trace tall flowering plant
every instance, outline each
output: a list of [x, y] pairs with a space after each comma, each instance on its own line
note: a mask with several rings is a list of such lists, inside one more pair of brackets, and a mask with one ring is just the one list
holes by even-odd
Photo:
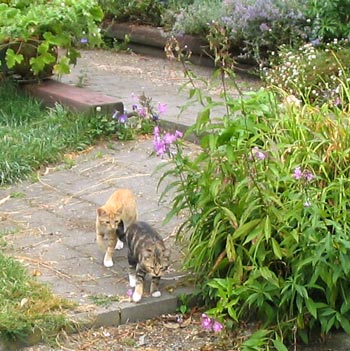
[[326, 105], [320, 109], [310, 105], [304, 105], [293, 99], [281, 102], [273, 91], [262, 89], [255, 93], [242, 94], [237, 100], [225, 94], [225, 100], [215, 102], [215, 107], [222, 102], [228, 113], [212, 122], [210, 118], [210, 106], [206, 106], [191, 129], [200, 135], [199, 151], [192, 155], [179, 151], [171, 157], [161, 180], [170, 180], [161, 196], [173, 195], [168, 219], [173, 216], [186, 214], [178, 232], [178, 238], [186, 242], [187, 255], [184, 264], [197, 280], [201, 297], [208, 306], [207, 316], [215, 316], [233, 326], [242, 322], [258, 321], [261, 328], [242, 344], [242, 351], [265, 346], [281, 351], [301, 340], [307, 342], [311, 331], [326, 334], [334, 327], [350, 332], [350, 311], [347, 294], [350, 278], [349, 260], [350, 254], [348, 215], [350, 208], [350, 116], [347, 109], [331, 109]]

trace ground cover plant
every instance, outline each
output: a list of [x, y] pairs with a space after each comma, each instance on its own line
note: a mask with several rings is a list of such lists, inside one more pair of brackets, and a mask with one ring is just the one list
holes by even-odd
[[53, 296], [48, 287], [39, 284], [29, 276], [22, 265], [13, 259], [0, 254], [0, 265], [1, 269], [0, 278], [1, 282], [0, 297], [0, 335], [2, 342], [17, 340], [23, 340], [29, 335], [35, 333], [41, 335], [44, 339], [48, 340], [53, 337], [62, 329], [69, 330], [74, 328], [74, 324], [67, 316], [67, 310], [73, 307], [73, 304], [60, 298]]
[[[348, 219], [350, 186], [349, 180], [350, 116], [347, 108], [349, 92], [348, 77], [345, 73], [336, 78], [342, 85], [343, 93], [338, 96], [340, 104], [326, 103], [317, 106], [308, 101], [303, 103], [288, 91], [265, 89], [245, 94], [241, 92], [238, 99], [232, 98], [225, 88], [221, 101], [215, 101], [193, 85], [190, 96], [197, 97], [203, 104], [203, 110], [188, 133], [196, 133], [200, 139], [200, 149], [195, 156], [188, 156], [180, 138], [174, 141], [172, 148], [167, 148], [164, 153], [169, 156], [169, 163], [160, 166], [164, 171], [162, 180], [171, 178], [161, 197], [172, 195], [172, 209], [167, 217], [186, 214], [183, 224], [179, 229], [178, 236], [188, 250], [185, 265], [196, 277], [200, 296], [208, 308], [207, 315], [216, 317], [231, 331], [242, 323], [256, 322], [257, 327], [238, 347], [242, 350], [273, 350], [284, 351], [300, 342], [309, 342], [311, 335], [316, 332], [324, 336], [334, 329], [341, 329], [350, 334], [350, 307], [347, 295], [350, 278], [349, 260], [350, 248]], [[217, 40], [223, 32], [216, 28], [211, 41], [223, 82], [227, 85], [226, 76], [234, 79], [227, 41]], [[223, 104], [228, 112], [223, 116], [213, 118], [210, 111], [218, 104]], [[192, 85], [196, 81], [190, 76]]]

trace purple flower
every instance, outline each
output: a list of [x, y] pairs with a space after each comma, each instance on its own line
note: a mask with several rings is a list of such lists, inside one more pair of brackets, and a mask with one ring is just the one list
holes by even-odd
[[252, 149], [252, 151], [253, 157], [259, 159], [259, 160], [263, 160], [267, 157], [265, 153], [262, 151], [256, 146]]
[[209, 331], [219, 332], [222, 331], [223, 327], [223, 325], [219, 322], [209, 317], [204, 313], [201, 316], [201, 324], [203, 328]]
[[223, 326], [220, 322], [216, 321], [215, 320], [212, 326], [212, 330], [215, 332], [219, 332], [222, 331], [223, 327]]
[[174, 142], [175, 142], [177, 138], [176, 137], [175, 135], [168, 133], [166, 133], [163, 138], [164, 143], [170, 145]]
[[167, 109], [167, 104], [159, 103], [158, 106], [158, 112], [159, 114], [166, 113]]
[[202, 314], [201, 319], [201, 324], [203, 328], [207, 330], [211, 330], [212, 326], [212, 321], [206, 314]]
[[138, 111], [139, 116], [144, 117], [146, 117], [146, 110], [143, 106], [142, 108], [139, 108]]
[[159, 120], [159, 116], [157, 114], [153, 114], [152, 116], [152, 120], [155, 122]]
[[132, 106], [132, 110], [135, 111], [137, 111], [138, 107], [137, 104], [133, 104]]
[[180, 131], [176, 130], [175, 133], [175, 135], [176, 139], [181, 138], [183, 137], [183, 133]]
[[303, 179], [307, 181], [308, 182], [312, 181], [314, 178], [314, 176], [310, 171], [306, 170], [302, 171], [300, 167], [296, 167], [293, 173], [292, 177], [298, 180]]
[[80, 43], [84, 44], [88, 43], [88, 39], [86, 38], [81, 38], [80, 41]]
[[335, 100], [334, 102], [334, 106], [339, 106], [341, 102], [340, 97], [339, 99], [339, 95]]
[[128, 297], [132, 297], [133, 293], [133, 289], [131, 288], [130, 287], [127, 291], [127, 295]]
[[298, 180], [302, 178], [302, 174], [303, 174], [300, 167], [296, 167], [292, 176], [294, 178]]
[[303, 174], [304, 179], [310, 182], [311, 181], [314, 179], [314, 175], [309, 171], [304, 171]]
[[321, 45], [321, 42], [319, 38], [317, 38], [313, 40], [311, 40], [310, 44], [311, 42], [312, 46], [317, 47]]
[[167, 150], [167, 146], [164, 142], [163, 140], [155, 140], [153, 144], [155, 150], [157, 155], [160, 156], [164, 155], [165, 154]]
[[262, 32], [267, 31], [271, 28], [265, 23], [263, 23], [260, 25], [260, 29]]
[[161, 136], [159, 127], [157, 125], [154, 129], [154, 137], [153, 142], [154, 150], [156, 151], [157, 155], [162, 155], [168, 151], [173, 143], [179, 138], [182, 137], [182, 133], [178, 131], [177, 131], [173, 134], [172, 134], [168, 132]]
[[118, 122], [124, 124], [126, 123], [128, 118], [126, 114], [121, 114], [123, 115], [119, 115], [118, 118]]

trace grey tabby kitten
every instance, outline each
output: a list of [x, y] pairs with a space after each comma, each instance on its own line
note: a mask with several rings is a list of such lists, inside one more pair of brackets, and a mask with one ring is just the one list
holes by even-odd
[[152, 277], [151, 283], [150, 292], [153, 297], [157, 297], [161, 296], [161, 292], [159, 290], [159, 284], [160, 278], [169, 265], [170, 255], [169, 251], [165, 246], [162, 238], [150, 225], [144, 222], [139, 221], [132, 224], [128, 229], [126, 233], [126, 239], [128, 246], [128, 261], [130, 270], [129, 273], [129, 282], [130, 286], [135, 288], [132, 297], [133, 302], [138, 302], [141, 300], [143, 293], [143, 285], [145, 277], [148, 273]]

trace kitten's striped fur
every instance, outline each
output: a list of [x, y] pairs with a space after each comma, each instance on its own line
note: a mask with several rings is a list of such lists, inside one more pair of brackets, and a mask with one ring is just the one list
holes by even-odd
[[128, 261], [130, 269], [129, 274], [129, 282], [131, 287], [135, 287], [132, 298], [135, 303], [141, 300], [143, 293], [143, 283], [146, 275], [149, 274], [152, 278], [150, 292], [153, 297], [157, 297], [161, 296], [161, 292], [159, 290], [159, 281], [165, 270], [168, 268], [170, 256], [169, 250], [165, 246], [162, 238], [148, 223], [139, 221], [141, 222], [136, 222], [129, 227], [126, 233], [126, 237], [128, 246]]

